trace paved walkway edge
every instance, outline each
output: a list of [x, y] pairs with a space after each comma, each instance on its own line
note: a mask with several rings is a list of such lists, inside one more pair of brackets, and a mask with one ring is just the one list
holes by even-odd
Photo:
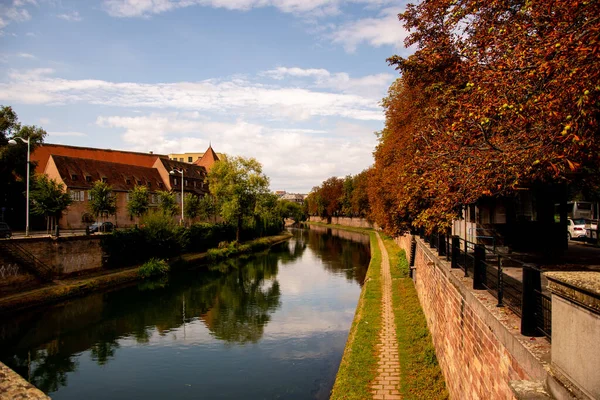
[[379, 359], [378, 363], [377, 376], [371, 387], [373, 399], [393, 400], [402, 398], [399, 391], [400, 377], [400, 366], [398, 354], [398, 346], [396, 334], [396, 327], [393, 309], [392, 292], [392, 280], [390, 270], [389, 256], [379, 233], [376, 233], [379, 247], [382, 255], [381, 268], [381, 277], [383, 297], [382, 298], [382, 328], [379, 337], [379, 342], [377, 348]]

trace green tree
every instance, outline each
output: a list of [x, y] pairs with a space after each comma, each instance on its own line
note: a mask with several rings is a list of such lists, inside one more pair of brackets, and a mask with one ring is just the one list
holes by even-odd
[[51, 230], [61, 217], [63, 212], [72, 202], [70, 195], [66, 192], [63, 184], [51, 179], [44, 175], [36, 175], [34, 182], [33, 187], [30, 193], [30, 198], [32, 203], [31, 212], [35, 215], [41, 215], [45, 217], [47, 225], [47, 231]]
[[215, 197], [209, 194], [207, 194], [200, 199], [199, 210], [199, 214], [202, 220], [208, 221], [211, 219], [216, 223], [216, 217], [218, 213], [219, 205], [218, 207], [217, 201]]
[[88, 207], [97, 220], [99, 216], [108, 216], [116, 214], [117, 209], [116, 204], [116, 198], [112, 192], [112, 187], [106, 183], [99, 180], [95, 182], [90, 190], [90, 199]]
[[254, 214], [258, 198], [262, 195], [268, 193], [269, 179], [262, 172], [262, 165], [256, 160], [252, 158], [233, 157], [223, 161], [218, 161], [212, 168], [208, 176], [210, 191], [220, 203], [220, 215], [227, 221], [236, 224], [236, 240], [239, 240], [241, 230], [244, 217], [250, 216]]
[[[32, 153], [42, 142], [47, 133], [43, 129], [35, 126], [25, 126], [20, 124], [17, 115], [10, 106], [0, 106], [0, 207], [6, 210], [5, 218], [8, 223], [15, 226], [19, 224], [23, 225], [24, 221], [20, 216], [24, 214], [25, 202], [27, 159], [27, 144], [17, 140], [17, 146], [8, 146], [8, 141], [13, 138], [18, 137], [30, 140], [30, 149]], [[32, 163], [30, 173], [33, 179], [35, 164]]]
[[187, 219], [192, 220], [197, 217], [200, 213], [200, 208], [201, 198], [196, 195], [191, 193], [187, 193], [184, 197], [184, 215]]
[[285, 200], [279, 200], [278, 203], [279, 212], [282, 218], [284, 219], [288, 218], [293, 219], [296, 224], [302, 221], [306, 218], [303, 208], [303, 206], [297, 203], [291, 201]]
[[174, 216], [177, 212], [177, 204], [175, 194], [167, 191], [158, 191], [159, 203], [159, 207], [163, 214], [169, 216]]
[[133, 190], [129, 194], [129, 201], [127, 205], [127, 211], [131, 218], [135, 217], [139, 218], [146, 214], [149, 208], [149, 192], [146, 186], [138, 185], [140, 186], [135, 186]]

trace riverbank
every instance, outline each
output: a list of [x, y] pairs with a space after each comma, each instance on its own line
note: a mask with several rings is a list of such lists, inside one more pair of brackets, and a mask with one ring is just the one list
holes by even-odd
[[[408, 276], [408, 264], [405, 254], [390, 237], [381, 234], [383, 247], [378, 244], [377, 234], [374, 230], [318, 223], [309, 224], [363, 233], [369, 235], [371, 243], [371, 262], [356, 311], [354, 319], [332, 393], [331, 399], [403, 398], [420, 399], [447, 399], [448, 395], [442, 373], [437, 361], [430, 333], [412, 281]], [[391, 276], [391, 298], [395, 335], [394, 345], [398, 349], [392, 349], [391, 353], [397, 354], [397, 365], [390, 361], [381, 362], [385, 358], [381, 351], [380, 334], [383, 330], [384, 308], [382, 270], [385, 267], [389, 268]], [[383, 371], [386, 365], [393, 365], [391, 373]], [[383, 380], [386, 384], [380, 386], [378, 380]]]
[[[83, 276], [61, 280], [57, 280], [45, 286], [20, 293], [14, 294], [0, 298], [0, 313], [8, 313], [42, 305], [50, 304], [91, 293], [95, 291], [114, 289], [143, 279], [138, 274], [139, 265], [115, 270], [107, 270]], [[176, 269], [189, 267], [208, 262], [209, 252], [193, 253], [184, 254], [174, 259], [170, 260], [170, 264]], [[283, 233], [279, 235], [256, 239], [242, 244], [253, 248], [258, 244], [269, 247], [289, 239], [292, 235]], [[229, 256], [233, 257], [243, 253], [230, 253]]]

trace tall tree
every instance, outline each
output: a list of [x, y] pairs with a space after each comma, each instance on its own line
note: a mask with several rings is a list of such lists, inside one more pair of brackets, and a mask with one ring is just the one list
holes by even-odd
[[[9, 140], [16, 137], [20, 137], [31, 141], [30, 146], [32, 151], [43, 142], [46, 132], [41, 128], [34, 126], [26, 126], [19, 123], [18, 116], [10, 106], [0, 106], [0, 218], [4, 217], [11, 225], [24, 225], [24, 220], [21, 216], [25, 208], [25, 203], [27, 160], [27, 145], [18, 140], [16, 146], [7, 145]], [[30, 174], [33, 176], [36, 165], [32, 164]]]
[[208, 176], [209, 185], [211, 193], [220, 202], [220, 214], [227, 221], [236, 224], [236, 240], [240, 240], [240, 234], [244, 217], [251, 216], [254, 214], [258, 198], [263, 194], [268, 193], [269, 187], [269, 180], [262, 172], [262, 165], [256, 160], [252, 158], [233, 157], [223, 161], [218, 161], [212, 168]]
[[135, 217], [140, 218], [148, 212], [149, 206], [149, 192], [147, 186], [140, 185], [136, 185], [133, 190], [129, 192], [129, 200], [127, 204], [127, 210], [130, 217], [131, 218]]
[[101, 215], [102, 217], [115, 215], [117, 210], [116, 203], [116, 198], [112, 191], [112, 187], [108, 184], [99, 180], [95, 182], [90, 190], [90, 199], [88, 205], [90, 212], [98, 219]]
[[200, 199], [199, 208], [199, 215], [203, 220], [208, 221], [212, 219], [214, 223], [216, 219], [218, 213], [219, 207], [217, 201], [215, 197], [209, 194], [207, 194]]
[[177, 204], [176, 197], [175, 193], [170, 192], [166, 191], [157, 191], [159, 203], [159, 207], [163, 214], [169, 216], [174, 216], [177, 212]]
[[31, 189], [30, 197], [32, 204], [31, 210], [32, 214], [44, 216], [47, 224], [47, 231], [52, 230], [62, 215], [62, 214], [72, 202], [70, 195], [66, 192], [63, 184], [49, 178], [45, 175], [36, 175], [32, 190]]
[[200, 211], [201, 197], [191, 193], [186, 193], [184, 199], [185, 197], [184, 206], [184, 214], [187, 219], [192, 220], [200, 215]]

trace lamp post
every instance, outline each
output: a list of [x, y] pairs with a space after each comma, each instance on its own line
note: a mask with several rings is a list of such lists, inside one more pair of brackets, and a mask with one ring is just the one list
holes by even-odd
[[176, 172], [181, 173], [181, 220], [180, 222], [182, 226], [184, 223], [184, 168], [178, 169], [175, 168], [169, 172], [173, 176]]
[[23, 143], [27, 143], [27, 166], [26, 187], [26, 225], [25, 236], [29, 236], [29, 197], [30, 175], [30, 138], [25, 139], [21, 137], [16, 137], [8, 141], [9, 145], [17, 145], [16, 139], [20, 139]]

